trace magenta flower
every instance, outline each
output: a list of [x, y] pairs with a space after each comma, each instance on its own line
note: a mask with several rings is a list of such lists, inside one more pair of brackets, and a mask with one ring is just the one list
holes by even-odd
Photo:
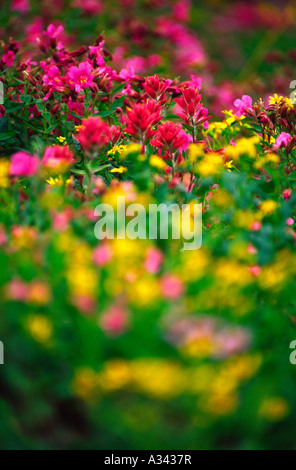
[[8, 67], [12, 67], [13, 65], [14, 60], [15, 56], [14, 52], [10, 50], [7, 51], [7, 52], [2, 55], [2, 62], [8, 66]]
[[56, 39], [63, 31], [64, 29], [62, 25], [60, 25], [56, 28], [53, 24], [50, 24], [47, 29], [47, 30], [43, 32], [46, 36], [52, 39]]
[[291, 198], [292, 194], [292, 190], [289, 188], [287, 189], [285, 189], [282, 194], [284, 198], [284, 199], [286, 202]]
[[48, 170], [53, 173], [58, 174], [63, 172], [67, 170], [74, 162], [74, 154], [69, 150], [68, 146], [63, 146], [55, 145], [51, 147], [46, 147], [45, 152], [42, 159], [42, 165]]
[[237, 116], [240, 117], [243, 115], [246, 115], [246, 110], [252, 108], [252, 98], [248, 95], [244, 95], [243, 94], [242, 99], [237, 99], [234, 101], [234, 105], [237, 109], [238, 107], [238, 112], [236, 112]]
[[291, 136], [289, 133], [282, 132], [277, 138], [273, 147], [276, 150], [281, 149], [279, 148], [286, 147], [290, 142], [292, 137]]
[[10, 173], [11, 176], [17, 176], [30, 177], [37, 173], [39, 165], [39, 159], [37, 155], [31, 155], [22, 151], [18, 152], [11, 156]]
[[80, 63], [78, 67], [74, 66], [70, 67], [66, 77], [71, 88], [74, 88], [78, 94], [82, 89], [90, 87], [93, 83], [92, 66], [89, 62], [85, 61]]
[[64, 90], [63, 85], [63, 80], [60, 74], [60, 71], [57, 66], [50, 66], [46, 71], [46, 72], [43, 77], [43, 81], [45, 86], [49, 87], [49, 90], [43, 100], [46, 101], [53, 91], [62, 91]]
[[183, 284], [180, 278], [177, 276], [173, 274], [167, 273], [168, 274], [164, 274], [161, 280], [161, 291], [164, 298], [170, 300], [176, 300], [183, 294], [184, 288]]
[[25, 14], [29, 11], [30, 7], [28, 0], [12, 0], [11, 6], [11, 10], [14, 11], [16, 11], [20, 13]]

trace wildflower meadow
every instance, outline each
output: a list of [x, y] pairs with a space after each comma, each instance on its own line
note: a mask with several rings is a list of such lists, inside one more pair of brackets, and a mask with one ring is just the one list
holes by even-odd
[[155, 0], [1, 0], [0, 9], [0, 449], [98, 449], [109, 450], [296, 449], [296, 277], [296, 95], [296, 2]]

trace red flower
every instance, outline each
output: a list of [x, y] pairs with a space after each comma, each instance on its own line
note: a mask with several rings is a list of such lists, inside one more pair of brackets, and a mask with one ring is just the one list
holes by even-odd
[[61, 173], [67, 170], [74, 162], [74, 154], [69, 150], [68, 146], [64, 146], [54, 145], [54, 146], [46, 148], [42, 161], [43, 166], [51, 172], [56, 174]]
[[156, 134], [153, 140], [152, 139], [150, 144], [161, 149], [167, 154], [172, 154], [176, 152], [181, 150], [188, 145], [188, 138], [185, 133], [181, 127], [170, 121], [166, 121], [159, 126]]
[[153, 100], [149, 100], [147, 103], [135, 104], [132, 109], [127, 109], [127, 116], [123, 117], [126, 124], [125, 132], [136, 137], [138, 139], [145, 143], [156, 133], [151, 127], [155, 125], [162, 119], [161, 112], [161, 108], [160, 104]]
[[155, 100], [157, 101], [161, 101], [162, 106], [167, 100], [164, 95], [165, 92], [167, 88], [171, 85], [172, 81], [170, 80], [162, 80], [155, 74], [154, 76], [150, 76], [146, 78], [144, 84], [143, 82], [143, 87], [146, 92], [150, 98]]
[[103, 121], [100, 117], [90, 117], [82, 120], [82, 128], [78, 131], [77, 137], [84, 151], [91, 152], [99, 149], [106, 145], [111, 138], [110, 129], [109, 125]]
[[182, 111], [176, 114], [184, 120], [185, 124], [194, 126], [201, 125], [207, 121], [211, 116], [208, 115], [208, 109], [204, 108], [201, 102], [201, 95], [198, 90], [190, 87], [183, 90], [181, 97], [175, 99], [175, 101], [180, 107]]

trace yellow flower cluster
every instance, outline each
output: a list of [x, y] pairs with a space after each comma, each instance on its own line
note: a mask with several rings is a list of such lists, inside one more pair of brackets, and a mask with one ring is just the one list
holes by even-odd
[[261, 139], [257, 136], [247, 138], [240, 138], [236, 143], [236, 145], [230, 146], [225, 150], [225, 155], [236, 162], [244, 155], [247, 155], [249, 158], [254, 159], [258, 156], [258, 151], [257, 146]]
[[52, 337], [53, 331], [53, 327], [52, 323], [50, 319], [43, 315], [36, 315], [38, 314], [29, 316], [27, 323], [27, 328], [32, 337], [37, 341], [44, 344], [48, 344]]
[[196, 168], [196, 172], [201, 176], [204, 177], [208, 177], [219, 176], [220, 174], [223, 170], [224, 166], [224, 162], [222, 157], [219, 153], [211, 152], [206, 155], [198, 164]]
[[126, 145], [114, 145], [107, 153], [107, 155], [111, 155], [113, 156], [117, 154], [121, 154], [125, 151], [126, 151], [128, 146]]
[[231, 413], [235, 410], [238, 404], [237, 390], [241, 383], [249, 379], [256, 374], [261, 364], [261, 358], [257, 355], [244, 354], [227, 360], [222, 364], [217, 365], [213, 364], [186, 367], [172, 360], [151, 358], [138, 358], [133, 360], [113, 359], [106, 362], [101, 371], [97, 372], [88, 368], [83, 368], [76, 371], [72, 384], [74, 393], [81, 398], [87, 401], [96, 400], [106, 394], [127, 388], [131, 392], [143, 394], [158, 400], [167, 400], [186, 394], [197, 396], [198, 400], [197, 404], [207, 413], [214, 416], [219, 416]]
[[0, 188], [5, 188], [9, 187], [10, 184], [9, 173], [10, 162], [6, 159], [1, 158], [0, 161]]

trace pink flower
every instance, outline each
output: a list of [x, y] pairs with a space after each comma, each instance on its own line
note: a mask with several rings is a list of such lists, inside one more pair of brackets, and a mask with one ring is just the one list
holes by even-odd
[[3, 227], [1, 225], [0, 227], [0, 246], [6, 243], [7, 241], [7, 236], [5, 231]]
[[53, 24], [50, 24], [47, 29], [48, 30], [44, 31], [44, 35], [47, 36], [52, 39], [56, 39], [63, 31], [64, 29], [62, 25], [60, 25], [56, 28]]
[[8, 67], [12, 67], [13, 65], [14, 60], [15, 56], [14, 52], [10, 50], [7, 51], [7, 52], [2, 55], [2, 62], [8, 66]]
[[27, 13], [29, 11], [30, 7], [28, 0], [12, 0], [11, 9], [12, 11], [16, 11], [23, 14]]
[[184, 290], [184, 287], [182, 282], [179, 277], [173, 274], [166, 274], [162, 277], [161, 282], [161, 289], [163, 297], [169, 300], [177, 300], [182, 294]]
[[74, 162], [74, 154], [69, 150], [68, 146], [64, 146], [54, 145], [54, 146], [46, 148], [42, 161], [43, 166], [51, 172], [56, 174], [61, 173], [67, 170]]
[[78, 93], [83, 89], [92, 86], [93, 82], [93, 75], [91, 74], [92, 70], [92, 66], [89, 62], [85, 61], [80, 63], [78, 67], [74, 66], [70, 67], [66, 77], [71, 88], [73, 88]]
[[253, 244], [249, 243], [248, 246], [248, 253], [251, 254], [256, 254], [258, 250], [257, 249]]
[[9, 170], [11, 176], [19, 176], [30, 177], [37, 173], [39, 165], [39, 159], [37, 155], [31, 155], [22, 151], [18, 152], [11, 156], [10, 172]]
[[13, 279], [6, 287], [5, 292], [6, 290], [6, 296], [10, 299], [17, 300], [23, 302], [26, 300], [28, 289], [28, 285], [24, 282], [18, 279]]
[[104, 66], [106, 65], [104, 60], [102, 56], [102, 46], [103, 46], [105, 41], [101, 41], [98, 46], [89, 46], [90, 53], [90, 57], [94, 57], [96, 61], [96, 65], [99, 67], [100, 66]]
[[276, 150], [280, 149], [282, 147], [286, 147], [290, 142], [292, 137], [291, 136], [289, 133], [282, 132], [277, 138], [273, 147]]
[[52, 218], [52, 226], [53, 230], [60, 232], [62, 232], [68, 229], [69, 223], [73, 216], [72, 210], [68, 208], [61, 212], [53, 211]]
[[259, 221], [254, 221], [251, 226], [251, 230], [255, 231], [259, 231], [262, 227], [262, 223]]
[[190, 21], [190, 0], [180, 0], [175, 3], [173, 10], [173, 14], [176, 20], [180, 22], [184, 22], [185, 23]]
[[295, 222], [294, 223], [294, 218], [293, 220], [290, 216], [286, 221], [286, 223], [288, 226], [292, 226]]
[[149, 248], [147, 251], [146, 259], [144, 264], [146, 271], [152, 274], [156, 274], [160, 269], [163, 258], [163, 253], [159, 250], [155, 248]]
[[117, 336], [121, 334], [127, 330], [128, 324], [128, 316], [124, 306], [114, 305], [110, 307], [110, 309], [103, 313], [100, 319], [99, 323], [101, 327], [105, 332], [105, 333], [109, 334], [113, 336]]
[[101, 1], [97, 0], [75, 0], [73, 4], [74, 7], [80, 8], [85, 15], [89, 16], [93, 16], [98, 14], [102, 12], [103, 10], [103, 5]]
[[113, 255], [111, 247], [106, 243], [101, 243], [94, 251], [93, 256], [93, 260], [95, 264], [101, 267], [102, 266], [106, 265], [111, 260]]
[[261, 267], [257, 265], [249, 267], [248, 266], [248, 270], [252, 276], [257, 277], [260, 275], [261, 271]]
[[43, 99], [44, 101], [47, 100], [50, 95], [53, 91], [64, 91], [64, 87], [63, 80], [61, 77], [60, 71], [57, 66], [50, 66], [46, 71], [46, 72], [43, 77], [43, 81], [45, 86], [49, 87], [49, 91]]
[[292, 194], [292, 190], [289, 188], [287, 189], [285, 189], [282, 194], [284, 198], [284, 199], [286, 202], [291, 198]]
[[252, 99], [251, 97], [247, 95], [243, 95], [242, 98], [243, 99], [236, 99], [234, 102], [234, 106], [238, 108], [238, 112], [236, 112], [237, 116], [240, 117], [243, 115], [246, 115], [246, 110], [251, 109], [252, 109]]
[[202, 86], [202, 78], [196, 76], [192, 74], [190, 76], [192, 82], [193, 88], [200, 90]]
[[95, 299], [86, 295], [76, 295], [72, 296], [72, 302], [81, 313], [85, 315], [89, 315], [93, 313], [96, 309], [97, 307]]

